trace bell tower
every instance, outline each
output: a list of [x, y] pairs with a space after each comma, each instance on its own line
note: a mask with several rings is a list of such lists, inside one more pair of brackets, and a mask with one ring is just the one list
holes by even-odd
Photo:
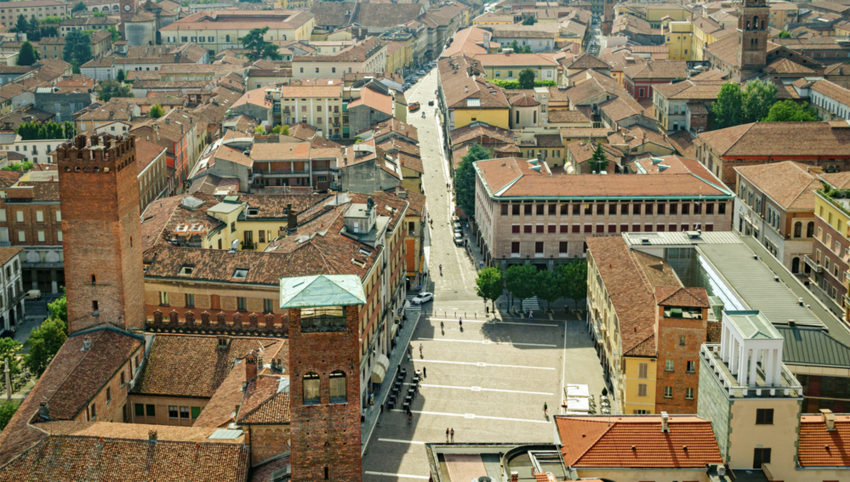
[[737, 53], [737, 66], [739, 70], [734, 77], [739, 77], [735, 80], [740, 80], [762, 69], [767, 64], [766, 52], [768, 33], [769, 8], [764, 0], [742, 0], [739, 8], [737, 34], [738, 38]]
[[69, 334], [105, 324], [126, 330], [142, 330], [145, 321], [144, 298], [144, 278], [141, 246], [138, 169], [136, 164], [135, 137], [95, 136], [79, 135], [57, 148], [53, 155], [58, 168], [63, 232], [68, 325]]

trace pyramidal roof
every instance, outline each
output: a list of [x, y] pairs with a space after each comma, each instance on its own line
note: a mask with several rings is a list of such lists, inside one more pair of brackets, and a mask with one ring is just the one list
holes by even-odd
[[366, 297], [359, 277], [355, 275], [318, 275], [304, 277], [282, 278], [280, 282], [280, 289], [281, 295], [280, 304], [281, 308], [305, 308], [325, 306], [338, 306], [361, 305], [366, 304]]

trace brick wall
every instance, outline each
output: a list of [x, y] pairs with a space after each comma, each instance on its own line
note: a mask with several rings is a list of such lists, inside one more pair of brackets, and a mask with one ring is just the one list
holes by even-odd
[[255, 466], [265, 461], [277, 456], [290, 450], [290, 430], [289, 426], [283, 425], [252, 425], [247, 426], [249, 430], [251, 453], [251, 465]]
[[[141, 345], [94, 397], [88, 402], [88, 406], [79, 414], [76, 420], [81, 421], [90, 420], [92, 405], [95, 405], [95, 417], [94, 421], [120, 423], [125, 422], [125, 416], [130, 417], [128, 398], [129, 385], [131, 370], [131, 359], [142, 353], [143, 345]], [[124, 384], [121, 381], [122, 372], [124, 376]]]
[[[705, 342], [707, 330], [707, 309], [703, 309], [702, 320], [663, 317], [663, 306], [659, 306], [656, 337], [658, 360], [656, 367], [656, 413], [663, 411], [673, 414], [691, 414], [696, 411], [699, 386], [699, 353], [701, 345]], [[665, 387], [672, 387], [672, 398], [665, 398]], [[693, 399], [687, 399], [685, 391], [689, 388], [693, 389]], [[667, 371], [666, 365], [668, 360], [673, 360], [673, 371]], [[694, 372], [687, 372], [688, 361], [694, 364]], [[681, 336], [685, 336], [685, 344], [681, 343]]]
[[[360, 439], [360, 403], [358, 322], [358, 306], [347, 306], [345, 310], [347, 328], [346, 332], [301, 333], [301, 312], [297, 309], [290, 310], [289, 319], [290, 326], [289, 363], [291, 382], [290, 408], [292, 433], [291, 460], [293, 481], [331, 480], [341, 482], [361, 480]], [[317, 373], [320, 378], [320, 404], [303, 405], [303, 376], [308, 373]], [[329, 374], [338, 370], [345, 373], [347, 402], [330, 404]]]

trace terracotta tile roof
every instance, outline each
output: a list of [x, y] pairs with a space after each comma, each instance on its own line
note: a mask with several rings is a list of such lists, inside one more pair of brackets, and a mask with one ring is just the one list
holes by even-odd
[[702, 288], [692, 288], [664, 286], [658, 286], [655, 290], [656, 303], [661, 306], [686, 307], [706, 308], [710, 307], [707, 292]]
[[822, 182], [814, 175], [809, 173], [806, 166], [790, 161], [786, 161], [777, 163], [735, 167], [739, 175], [747, 180], [786, 210], [814, 210], [815, 204], [815, 196], [814, 192], [822, 187]]
[[800, 423], [797, 460], [802, 467], [846, 467], [850, 466], [850, 427], [850, 415], [835, 415], [834, 430], [828, 431], [822, 415], [805, 415], [801, 417]]
[[653, 89], [669, 100], [702, 100], [707, 101], [716, 99], [722, 87], [726, 82], [722, 80], [712, 81], [695, 81], [691, 79], [683, 81], [669, 84], [656, 85]]
[[231, 107], [234, 108], [244, 105], [249, 104], [265, 108], [271, 108], [273, 101], [266, 98], [266, 87], [252, 90], [247, 92], [237, 101]]
[[[722, 156], [728, 158], [740, 156], [773, 156], [781, 158], [801, 155], [810, 156], [846, 156], [850, 149], [850, 127], [845, 123], [833, 125], [826, 122], [783, 122], [781, 123], [753, 123], [700, 133], [699, 138]], [[799, 139], [806, 139], [805, 143], [798, 142]]]
[[494, 54], [476, 54], [471, 56], [476, 60], [480, 62], [483, 67], [514, 66], [520, 67], [527, 66], [533, 67], [548, 66], [552, 67], [560, 65], [550, 57], [541, 54], [529, 53], [496, 53]]
[[509, 104], [504, 92], [499, 88], [483, 80], [478, 75], [469, 75], [469, 70], [481, 71], [480, 62], [465, 56], [450, 58], [445, 58], [439, 61], [440, 79], [448, 108], [453, 109], [457, 108], [461, 109], [473, 106], [477, 109], [507, 109]]
[[508, 143], [513, 143], [514, 139], [511, 131], [494, 126], [487, 125], [479, 123], [475, 123], [456, 129], [452, 130], [450, 134], [452, 145], [455, 146], [473, 141], [477, 143], [485, 142], [485, 139]]
[[637, 64], [629, 67], [624, 70], [624, 75], [632, 79], [649, 80], [672, 80], [678, 78], [687, 78], [687, 66], [685, 61], [677, 61], [667, 60], [665, 61], [654, 61], [641, 64]]
[[249, 382], [245, 392], [245, 396], [238, 414], [237, 423], [242, 424], [290, 424], [290, 413], [289, 408], [290, 402], [289, 381], [288, 377], [276, 376], [260, 376]]
[[241, 359], [252, 350], [264, 350], [267, 359], [273, 358], [282, 347], [286, 340], [273, 338], [231, 337], [226, 347], [220, 349], [218, 338], [214, 336], [177, 335], [160, 333], [154, 339], [132, 393], [136, 394], [170, 396], [211, 398], [231, 371], [237, 359]]
[[398, 157], [400, 162], [403, 167], [414, 171], [420, 173], [424, 173], [424, 169], [423, 164], [421, 159], [417, 157], [411, 156], [402, 152], [398, 152]]
[[419, 158], [420, 157], [420, 148], [417, 146], [404, 140], [396, 138], [390, 138], [376, 145], [385, 152], [393, 154], [400, 152], [407, 154], [407, 155]]
[[408, 208], [407, 213], [408, 216], [420, 216], [425, 214], [426, 210], [426, 196], [416, 191], [408, 190], [407, 193]]
[[423, 5], [416, 3], [407, 4], [401, 3], [387, 3], [383, 4], [369, 3], [359, 3], [356, 11], [353, 15], [352, 22], [364, 27], [383, 28], [394, 27], [416, 19], [424, 12]]
[[254, 164], [254, 160], [249, 157], [244, 155], [241, 150], [226, 146], [221, 146], [213, 153], [214, 159], [219, 159], [227, 161], [247, 167], [252, 168]]
[[293, 56], [293, 62], [365, 62], [380, 52], [384, 44], [378, 37], [368, 37], [367, 39], [352, 46], [343, 49], [335, 53], [323, 55], [309, 55]]
[[392, 119], [376, 124], [374, 132], [374, 137], [377, 142], [382, 142], [388, 136], [395, 134], [409, 139], [418, 144], [418, 131], [416, 127], [410, 124], [405, 123], [393, 117]]
[[[571, 87], [565, 91], [565, 95], [569, 98], [571, 104], [576, 106], [606, 100], [600, 98], [607, 94], [613, 94], [618, 96], [629, 97], [628, 93], [612, 78], [593, 70], [587, 70], [582, 73], [588, 79]], [[579, 76], [583, 75], [580, 72]]]
[[15, 184], [22, 177], [24, 173], [21, 171], [10, 171], [0, 170], [0, 187], [9, 187]]
[[558, 147], [558, 148], [563, 147], [563, 143], [560, 135], [556, 134], [535, 134], [535, 138], [537, 143], [537, 147], [551, 148]]
[[[213, 480], [239, 482], [246, 480], [250, 463], [250, 452], [240, 438], [236, 440], [209, 440], [212, 429], [200, 430], [189, 427], [112, 423], [71, 423], [56, 422], [37, 425], [50, 433], [40, 443], [0, 470], [0, 481], [43, 480], [160, 480], [203, 481]], [[158, 440], [154, 443], [148, 440], [148, 431], [156, 431]]]
[[302, 26], [313, 18], [313, 14], [308, 11], [274, 10], [252, 11], [220, 10], [222, 11], [202, 11], [176, 21], [160, 29], [164, 31], [209, 30], [225, 30], [248, 29], [269, 26], [272, 30], [279, 29], [296, 29]]
[[[6, 427], [0, 434], [0, 465], [5, 464], [43, 438], [44, 433], [32, 427], [29, 423], [36, 415], [43, 400], [48, 400], [50, 416], [56, 419], [70, 419], [76, 416], [116, 373], [119, 368], [144, 346], [143, 340], [109, 328], [104, 328], [87, 334], [71, 336], [67, 339], [53, 359], [45, 372], [38, 380]], [[87, 335], [91, 340], [91, 348], [83, 351], [83, 342]]]
[[696, 158], [696, 153], [695, 140], [692, 134], [687, 131], [678, 131], [675, 133], [667, 136], [667, 140], [669, 144], [675, 148], [679, 155], [692, 159]]
[[24, 249], [17, 247], [0, 247], [0, 266], [4, 265], [13, 258], [17, 256]]
[[786, 58], [777, 58], [765, 67], [764, 68], [764, 72], [772, 74], [784, 74], [805, 75], [809, 76], [818, 74], [816, 71]]
[[[583, 164], [591, 159], [597, 147], [598, 143], [593, 142], [589, 142], [585, 140], [579, 140], [571, 143], [567, 145], [567, 149], [575, 162], [579, 164]], [[620, 159], [622, 158], [623, 154], [620, 150], [607, 144], [601, 144], [609, 162], [619, 163]]]
[[135, 143], [137, 164], [139, 173], [140, 173], [167, 149], [144, 139], [136, 139]]
[[192, 428], [225, 428], [231, 423], [235, 422], [236, 407], [242, 404], [244, 395], [243, 386], [246, 376], [245, 364], [244, 360], [238, 360], [234, 366], [202, 410], [200, 415], [193, 423]]
[[640, 125], [636, 125], [629, 128], [624, 128], [619, 131], [612, 133], [608, 136], [609, 143], [613, 145], [623, 146], [627, 145], [635, 148], [651, 143], [655, 144], [662, 147], [672, 149], [666, 139], [666, 135], [654, 130], [646, 128]]
[[314, 22], [316, 26], [323, 27], [332, 27], [347, 26], [350, 22], [351, 12], [353, 9], [353, 5], [347, 5], [343, 2], [327, 1], [321, 2], [314, 2], [310, 10], [315, 16]]
[[610, 70], [611, 67], [608, 63], [597, 57], [588, 53], [584, 53], [567, 61], [562, 62], [563, 66], [569, 69], [599, 69]]
[[342, 84], [336, 85], [307, 85], [309, 86], [300, 85], [282, 86], [278, 87], [282, 98], [304, 98], [309, 97], [313, 98], [317, 97], [322, 98], [342, 98]]
[[850, 90], [836, 84], [828, 80], [821, 80], [814, 83], [811, 87], [811, 89], [824, 95], [835, 101], [843, 104], [846, 106], [850, 106]]
[[599, 108], [611, 121], [616, 122], [626, 119], [633, 116], [644, 115], [651, 118], [651, 113], [645, 113], [645, 109], [640, 103], [630, 96], [622, 95], [599, 104]]
[[481, 53], [487, 53], [488, 49], [482, 45], [485, 41], [491, 37], [491, 33], [483, 29], [476, 27], [469, 27], [460, 30], [453, 35], [451, 45], [441, 52], [441, 58], [448, 58], [464, 54], [469, 55], [473, 55]]
[[536, 101], [533, 96], [529, 95], [525, 93], [513, 95], [509, 98], [509, 102], [512, 106], [521, 107], [533, 107], [539, 105], [539, 102]]
[[706, 464], [718, 464], [723, 462], [709, 421], [692, 416], [669, 416], [669, 432], [661, 432], [661, 416], [603, 417], [556, 416], [555, 420], [563, 446], [562, 452], [566, 466], [590, 468], [600, 467], [613, 468], [704, 468]]
[[363, 105], [392, 116], [393, 113], [393, 100], [392, 96], [381, 93], [369, 88], [362, 88], [360, 92], [360, 97], [350, 102], [348, 108], [351, 109]]

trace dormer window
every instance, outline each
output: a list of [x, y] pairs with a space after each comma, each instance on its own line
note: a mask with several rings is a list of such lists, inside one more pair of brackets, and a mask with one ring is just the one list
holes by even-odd
[[248, 269], [236, 269], [233, 275], [233, 278], [238, 279], [246, 279], [248, 273]]
[[258, 216], [259, 214], [259, 209], [257, 208], [248, 208], [247, 213], [248, 216]]
[[179, 274], [183, 276], [188, 276], [193, 274], [195, 268], [196, 267], [192, 266], [185, 265], [181, 267]]

